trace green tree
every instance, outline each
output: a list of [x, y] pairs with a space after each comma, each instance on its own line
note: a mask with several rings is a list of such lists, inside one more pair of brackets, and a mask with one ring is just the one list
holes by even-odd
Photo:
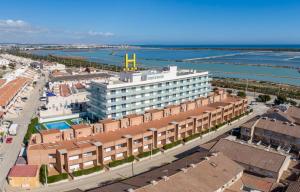
[[244, 98], [246, 97], [246, 93], [242, 91], [238, 91], [237, 94], [237, 96]]
[[271, 99], [270, 95], [259, 95], [257, 99], [256, 97], [256, 101], [261, 102], [267, 102], [271, 100]]
[[279, 94], [275, 100], [274, 99], [274, 104], [277, 105], [283, 104], [287, 102], [287, 100], [286, 96], [280, 95]]
[[226, 90], [228, 94], [232, 94], [232, 90], [230, 89], [228, 89]]

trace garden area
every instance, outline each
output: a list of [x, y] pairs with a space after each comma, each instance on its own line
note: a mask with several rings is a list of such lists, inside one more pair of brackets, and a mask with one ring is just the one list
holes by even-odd
[[43, 184], [47, 183], [48, 184], [54, 183], [59, 181], [68, 179], [68, 174], [66, 173], [62, 173], [57, 175], [49, 176], [48, 175], [48, 170], [46, 165], [42, 165], [40, 168], [39, 177], [40, 182]]

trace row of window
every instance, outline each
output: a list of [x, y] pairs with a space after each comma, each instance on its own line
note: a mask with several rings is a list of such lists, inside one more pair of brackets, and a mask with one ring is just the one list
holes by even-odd
[[[138, 90], [137, 89], [136, 87], [133, 87], [128, 89], [124, 88], [121, 89], [121, 93], [126, 93], [127, 90], [134, 91]], [[148, 89], [148, 88], [152, 89], [156, 87], [156, 85], [150, 85], [148, 86], [141, 86], [140, 89], [143, 90]], [[172, 83], [168, 82], [165, 82], [167, 83], [159, 83], [158, 82], [157, 87], [162, 87], [163, 85], [168, 86]], [[177, 82], [183, 83], [186, 81], [182, 80], [179, 80], [181, 81], [175, 81], [171, 82], [175, 85], [177, 84]], [[117, 91], [116, 90], [112, 90], [111, 89], [110, 94], [116, 94]], [[196, 87], [197, 84], [195, 83], [190, 86]], [[198, 83], [199, 86], [204, 85], [204, 83]], [[187, 82], [190, 82], [190, 79], [187, 79]], [[183, 86], [180, 86], [181, 89], [183, 89]], [[188, 88], [189, 88], [189, 85], [185, 86]], [[192, 79], [196, 79], [194, 81], [197, 79], [195, 78]], [[198, 78], [201, 79], [201, 77]], [[204, 81], [204, 78], [203, 79]]]
[[[182, 96], [185, 94], [187, 95], [191, 93], [196, 93], [196, 90], [192, 90], [192, 91], [181, 92], [178, 96], [178, 94], [174, 94], [172, 95], [173, 97]], [[121, 99], [122, 101], [126, 101], [127, 99], [131, 97], [132, 98], [140, 98], [136, 96], [138, 95], [133, 95], [131, 96], [122, 96]], [[111, 98], [111, 103], [116, 102], [116, 98]], [[204, 89], [199, 88], [197, 91], [202, 92]], [[150, 92], [149, 94], [151, 97], [154, 93], [155, 92]], [[145, 97], [145, 94], [143, 93], [139, 96], [144, 97]], [[161, 94], [162, 94], [162, 91], [159, 91], [156, 93]], [[164, 97], [168, 98], [171, 96], [166, 96]], [[166, 91], [169, 92], [169, 91], [170, 90]], [[157, 97], [160, 98], [162, 97]]]

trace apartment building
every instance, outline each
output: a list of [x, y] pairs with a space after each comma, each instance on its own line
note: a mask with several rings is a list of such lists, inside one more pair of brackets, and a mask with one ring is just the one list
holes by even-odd
[[282, 107], [269, 110], [268, 112], [261, 117], [252, 119], [241, 126], [241, 135], [242, 139], [251, 141], [256, 142], [260, 142], [263, 144], [270, 145], [277, 148], [279, 150], [281, 149], [286, 151], [295, 150], [300, 150], [300, 126], [299, 122], [300, 116], [300, 109], [296, 107], [292, 106], [288, 107], [287, 105], [282, 112]]
[[209, 72], [198, 72], [194, 70], [186, 71], [177, 70], [177, 66], [170, 66], [164, 70], [130, 71], [126, 70], [120, 73], [118, 77], [112, 77], [103, 82], [99, 82], [95, 81], [91, 83], [89, 100], [89, 110], [90, 118], [95, 119], [100, 119], [111, 118], [118, 119], [131, 114], [142, 113], [145, 111], [153, 109], [161, 109], [166, 106], [183, 102], [195, 99], [199, 97], [206, 97], [211, 91]]
[[278, 182], [282, 176], [283, 172], [287, 170], [290, 162], [290, 156], [285, 154], [280, 153], [274, 150], [269, 149], [239, 141], [228, 138], [223, 138], [218, 141], [210, 150], [210, 152], [221, 152], [228, 157], [243, 166], [245, 170], [253, 174], [260, 175], [266, 177], [271, 178]]
[[207, 131], [215, 125], [230, 119], [245, 112], [247, 108], [247, 100], [232, 96], [228, 96], [223, 91], [219, 91], [206, 98], [199, 98], [193, 101], [184, 102], [179, 105], [169, 106], [163, 109], [151, 110], [139, 115], [130, 115], [118, 120], [109, 119], [103, 120], [98, 123], [91, 125], [79, 125], [63, 131], [53, 130], [42, 131], [41, 133], [33, 134], [29, 143], [27, 150], [28, 164], [37, 165], [46, 164], [56, 169], [60, 172], [71, 172], [75, 170], [86, 168], [97, 165], [105, 165], [112, 161], [123, 159], [130, 156], [149, 151], [155, 148], [160, 148], [169, 143], [180, 140], [196, 133]]

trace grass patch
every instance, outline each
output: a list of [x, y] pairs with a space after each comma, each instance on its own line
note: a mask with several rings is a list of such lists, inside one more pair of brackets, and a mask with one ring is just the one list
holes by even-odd
[[180, 144], [181, 144], [181, 140], [179, 140], [165, 145], [163, 147], [164, 150], [167, 150], [172, 148]]
[[87, 175], [92, 173], [97, 172], [103, 169], [103, 167], [101, 166], [96, 166], [91, 168], [79, 170], [77, 171], [75, 171], [71, 174], [75, 177], [81, 176], [83, 175]]
[[[47, 183], [46, 182], [46, 180], [48, 184], [56, 182], [67, 179], [68, 178], [68, 174], [66, 173], [62, 173], [58, 175], [48, 176], [48, 170], [46, 165], [42, 165], [40, 168], [39, 177], [40, 182], [43, 184]], [[46, 178], [47, 176], [47, 180]]]
[[[141, 158], [147, 157], [151, 155], [151, 151], [146, 151], [148, 152], [144, 152], [137, 155], [140, 159]], [[161, 150], [157, 148], [152, 150], [152, 155], [153, 155], [159, 152]]]
[[51, 183], [54, 183], [59, 181], [64, 180], [68, 178], [68, 174], [66, 173], [62, 173], [58, 175], [49, 176], [48, 175], [47, 180], [49, 184]]
[[108, 164], [109, 167], [115, 167], [121, 165], [125, 163], [128, 163], [134, 161], [134, 156], [130, 156], [126, 158], [121, 160], [117, 160], [113, 161]]

